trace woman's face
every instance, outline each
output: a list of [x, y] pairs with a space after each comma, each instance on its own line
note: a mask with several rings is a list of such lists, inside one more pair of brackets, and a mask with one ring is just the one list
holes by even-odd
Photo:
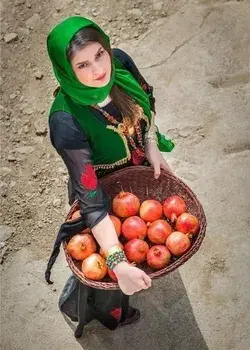
[[77, 52], [71, 61], [71, 64], [76, 76], [81, 83], [87, 86], [94, 87], [102, 87], [108, 84], [110, 80], [111, 74], [111, 59], [109, 54], [103, 47], [100, 43], [96, 42], [90, 42], [81, 50]]

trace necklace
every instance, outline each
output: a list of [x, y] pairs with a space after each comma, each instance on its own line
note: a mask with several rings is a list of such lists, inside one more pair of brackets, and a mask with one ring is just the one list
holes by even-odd
[[130, 129], [126, 123], [125, 122], [121, 123], [118, 122], [114, 117], [97, 105], [93, 105], [92, 107], [96, 109], [104, 115], [104, 116], [109, 122], [117, 127], [118, 131], [124, 134], [128, 140], [128, 141], [133, 149], [131, 156], [132, 156], [132, 160], [133, 164], [138, 165], [142, 163], [145, 158], [145, 151], [143, 141], [142, 133], [141, 128], [140, 121], [139, 119], [135, 125], [134, 124], [134, 128], [139, 146], [138, 148], [131, 134], [130, 133]]

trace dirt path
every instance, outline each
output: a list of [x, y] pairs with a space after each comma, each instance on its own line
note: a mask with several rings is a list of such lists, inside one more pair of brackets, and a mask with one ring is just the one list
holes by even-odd
[[[247, 176], [250, 167], [249, 146], [249, 1], [198, 0], [188, 1], [90, 1], [11, 1], [3, 0], [1, 15], [2, 100], [1, 105], [1, 217], [0, 236], [2, 267], [2, 291], [3, 337], [2, 346], [4, 350], [63, 349], [115, 349], [118, 341], [120, 349], [200, 349], [219, 349], [246, 350], [250, 345], [247, 336], [249, 302], [248, 297], [249, 279], [247, 261], [249, 253], [244, 237], [249, 230], [249, 188]], [[155, 88], [157, 103], [157, 120], [161, 130], [176, 141], [177, 146], [169, 160], [175, 172], [191, 186], [204, 204], [209, 223], [207, 238], [200, 252], [178, 272], [165, 279], [159, 293], [159, 282], [155, 283], [151, 293], [133, 298], [134, 303], [141, 307], [143, 315], [141, 324], [124, 332], [110, 333], [96, 325], [88, 329], [87, 338], [80, 344], [76, 343], [69, 328], [57, 310], [58, 295], [69, 273], [63, 259], [58, 262], [54, 272], [55, 286], [47, 286], [43, 280], [44, 269], [58, 228], [67, 210], [66, 182], [68, 177], [64, 165], [50, 145], [47, 127], [47, 114], [56, 85], [46, 53], [46, 36], [50, 28], [62, 18], [75, 13], [88, 16], [94, 19], [108, 31], [113, 39], [113, 45], [126, 49], [132, 56], [145, 76]], [[151, 328], [151, 338], [144, 332]], [[147, 311], [144, 303], [148, 299]]]

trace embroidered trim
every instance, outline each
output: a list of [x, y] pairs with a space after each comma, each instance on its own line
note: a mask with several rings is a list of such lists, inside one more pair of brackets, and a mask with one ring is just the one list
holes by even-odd
[[95, 190], [93, 191], [89, 191], [87, 197], [87, 198], [91, 198], [91, 199], [95, 197], [97, 195], [97, 191]]
[[97, 175], [96, 177], [95, 171], [92, 165], [93, 164], [86, 164], [83, 172], [81, 175], [80, 181], [82, 185], [82, 186], [91, 191], [95, 190], [98, 184]]
[[101, 169], [111, 169], [117, 166], [123, 165], [131, 159], [131, 154], [128, 145], [126, 137], [123, 135], [122, 131], [117, 128], [116, 127], [111, 125], [107, 125], [106, 128], [118, 133], [122, 140], [124, 144], [127, 156], [124, 158], [112, 164], [100, 164], [94, 165], [94, 169], [96, 170]]
[[113, 317], [119, 322], [121, 318], [122, 314], [122, 309], [120, 308], [114, 308], [114, 309], [110, 311], [111, 316]]

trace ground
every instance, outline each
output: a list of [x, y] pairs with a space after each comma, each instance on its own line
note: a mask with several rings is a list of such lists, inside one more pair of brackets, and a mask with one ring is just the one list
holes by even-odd
[[[142, 1], [53, 1], [3, 0], [1, 12], [1, 144], [1, 214], [0, 239], [2, 279], [1, 293], [2, 337], [1, 343], [4, 350], [86, 349], [177, 349], [245, 350], [250, 347], [249, 332], [249, 222], [250, 189], [247, 175], [250, 169], [249, 74], [249, 1], [200, 0]], [[61, 19], [72, 14], [80, 14], [96, 20], [111, 36], [113, 46], [125, 49], [134, 59], [145, 78], [154, 86], [157, 103], [157, 123], [162, 131], [176, 142], [176, 149], [165, 156], [177, 176], [183, 179], [195, 192], [204, 206], [208, 223], [206, 239], [198, 253], [179, 270], [160, 280], [154, 281], [151, 290], [132, 296], [131, 303], [140, 307], [143, 319], [136, 325], [112, 332], [95, 322], [87, 327], [84, 339], [77, 343], [70, 327], [58, 312], [57, 303], [61, 288], [70, 272], [62, 255], [53, 270], [54, 286], [48, 286], [44, 280], [44, 270], [59, 226], [68, 210], [66, 190], [67, 172], [62, 162], [50, 144], [47, 126], [47, 116], [56, 84], [46, 52], [46, 36], [51, 27]]]

